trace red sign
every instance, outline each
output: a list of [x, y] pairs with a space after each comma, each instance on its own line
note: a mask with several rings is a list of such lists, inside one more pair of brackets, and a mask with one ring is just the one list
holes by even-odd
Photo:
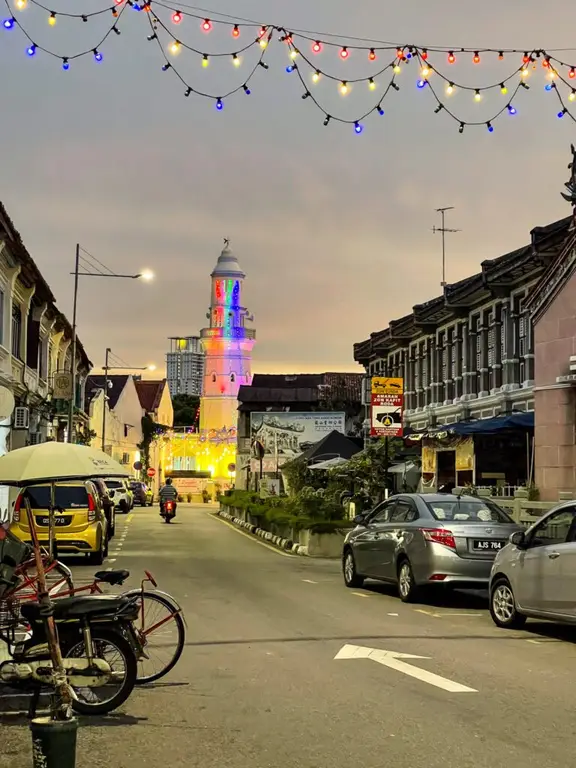
[[156, 472], [157, 471], [153, 468], [149, 468], [147, 471], [147, 476], [151, 478], [152, 478], [155, 476]]
[[401, 437], [403, 433], [402, 421], [403, 411], [403, 401], [404, 399], [402, 394], [373, 394], [371, 396], [371, 428], [370, 435], [376, 437]]

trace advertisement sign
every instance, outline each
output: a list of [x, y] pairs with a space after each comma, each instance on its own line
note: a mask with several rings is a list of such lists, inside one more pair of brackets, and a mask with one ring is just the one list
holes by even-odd
[[402, 423], [403, 411], [403, 379], [399, 378], [379, 377], [373, 377], [371, 387], [371, 427], [370, 434], [374, 437], [401, 437], [403, 433]]
[[53, 398], [56, 400], [60, 399], [63, 400], [68, 400], [72, 399], [72, 374], [68, 371], [57, 371], [54, 376], [53, 383]]
[[275, 497], [279, 496], [280, 492], [280, 479], [263, 478], [260, 488], [260, 498], [264, 498]]
[[264, 448], [264, 463], [271, 459], [277, 460], [280, 466], [300, 454], [335, 430], [345, 434], [345, 413], [341, 412], [254, 412], [250, 414], [251, 420], [251, 443], [259, 442]]

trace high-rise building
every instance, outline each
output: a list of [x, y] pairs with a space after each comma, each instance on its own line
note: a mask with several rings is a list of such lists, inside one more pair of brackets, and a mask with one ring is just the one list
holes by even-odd
[[191, 336], [187, 337], [170, 337], [170, 349], [166, 356], [167, 366], [167, 378], [171, 397], [181, 394], [200, 396], [202, 391], [202, 384], [204, 372], [204, 353], [199, 336]]

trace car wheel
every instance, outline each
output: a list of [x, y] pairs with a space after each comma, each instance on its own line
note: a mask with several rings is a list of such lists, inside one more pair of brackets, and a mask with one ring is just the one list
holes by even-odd
[[493, 620], [496, 625], [502, 628], [513, 629], [519, 629], [526, 623], [526, 617], [517, 611], [515, 600], [511, 585], [506, 578], [501, 578], [496, 580], [492, 587], [490, 597], [490, 613]]
[[96, 552], [90, 553], [88, 557], [90, 564], [95, 565], [99, 565], [103, 564], [105, 556], [105, 549], [102, 541], [100, 539], [99, 548]]
[[417, 596], [418, 589], [414, 577], [411, 565], [408, 559], [403, 559], [398, 566], [398, 588], [399, 596], [402, 601], [407, 603], [414, 602]]
[[365, 578], [357, 573], [355, 559], [352, 550], [348, 549], [345, 553], [343, 559], [343, 572], [345, 585], [350, 588], [358, 588], [363, 586]]
[[128, 513], [128, 506], [126, 501], [125, 500], [121, 500], [119, 504], [119, 508], [121, 513], [126, 514]]

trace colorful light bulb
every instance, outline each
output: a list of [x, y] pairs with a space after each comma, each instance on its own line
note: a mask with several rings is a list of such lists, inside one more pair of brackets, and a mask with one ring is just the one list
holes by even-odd
[[363, 130], [363, 128], [362, 124], [357, 121], [354, 124], [354, 129], [356, 134], [361, 134]]
[[315, 41], [312, 46], [312, 51], [315, 53], [320, 53], [322, 50], [322, 46], [320, 41]]
[[477, 89], [475, 90], [474, 99], [477, 103], [478, 102], [481, 100], [482, 96], [480, 90]]
[[448, 95], [452, 95], [454, 92], [455, 88], [454, 83], [449, 83], [446, 88], [446, 94]]
[[290, 57], [292, 60], [296, 59], [299, 53], [296, 49], [292, 49], [290, 52]]
[[340, 84], [339, 88], [341, 95], [345, 95], [348, 93], [349, 89], [348, 83], [346, 81], [342, 81]]
[[480, 57], [478, 52], [475, 52], [473, 58], [473, 63], [475, 64], [479, 64], [480, 62]]
[[515, 115], [517, 112], [516, 108], [512, 105], [511, 104], [507, 107], [509, 115]]
[[56, 14], [53, 12], [51, 12], [48, 20], [48, 24], [53, 27], [56, 23]]
[[232, 35], [234, 38], [238, 38], [240, 35], [240, 30], [238, 25], [234, 25], [233, 29], [232, 30]]
[[5, 18], [2, 23], [4, 28], [7, 29], [12, 29], [14, 26], [15, 20], [12, 18]]
[[528, 76], [529, 74], [529, 69], [527, 66], [523, 66], [520, 70], [520, 77], [524, 78]]
[[320, 71], [316, 70], [312, 75], [312, 80], [315, 84], [316, 83], [320, 80], [321, 75]]
[[173, 55], [177, 55], [180, 51], [181, 49], [181, 45], [179, 41], [175, 40], [170, 43], [168, 48], [170, 53]]
[[241, 63], [241, 60], [239, 56], [235, 53], [232, 57], [232, 62], [235, 67], [239, 67]]
[[503, 82], [500, 86], [501, 93], [505, 95], [506, 94], [508, 93], [508, 89], [506, 85]]
[[421, 74], [423, 78], [427, 78], [431, 73], [431, 71], [429, 67], [428, 66], [424, 66], [421, 71]]
[[223, 102], [221, 98], [218, 98], [216, 101], [216, 109], [220, 111], [223, 109]]
[[569, 101], [575, 101], [576, 99], [576, 90], [572, 90], [568, 97]]
[[203, 68], [207, 68], [209, 65], [209, 58], [207, 54], [204, 54], [203, 57], [202, 62], [202, 66]]
[[63, 58], [62, 63], [62, 69], [65, 71], [69, 70], [70, 65], [68, 59], [69, 58]]
[[30, 57], [34, 56], [36, 52], [36, 46], [35, 44], [31, 44], [26, 50], [27, 55]]
[[447, 59], [449, 64], [451, 64], [455, 63], [456, 59], [456, 58], [453, 52], [451, 51], [450, 51]]
[[349, 56], [349, 52], [347, 48], [348, 47], [342, 47], [339, 54], [341, 59], [347, 59]]
[[489, 121], [487, 124], [487, 128], [489, 132], [493, 132], [493, 130], [494, 130], [492, 125]]
[[421, 58], [425, 61], [426, 61], [428, 57], [428, 53], [426, 49], [422, 49], [421, 54]]
[[563, 118], [567, 111], [566, 108], [565, 108], [561, 110], [557, 115], [558, 118]]
[[394, 75], [395, 74], [400, 74], [402, 70], [399, 64], [397, 63], [396, 63], [393, 68]]
[[267, 34], [267, 29], [265, 26], [261, 26], [260, 31], [259, 29], [258, 37], [261, 38]]
[[376, 83], [373, 78], [370, 78], [368, 82], [368, 86], [370, 90], [375, 90], [376, 88]]
[[574, 79], [576, 76], [576, 70], [575, 68], [571, 68], [568, 73], [568, 75], [570, 79]]
[[94, 59], [95, 61], [99, 63], [100, 62], [103, 60], [103, 54], [96, 49], [93, 51]]
[[175, 11], [172, 15], [171, 19], [174, 24], [179, 24], [183, 21], [183, 16], [181, 12], [179, 11]]
[[417, 81], [417, 87], [420, 89], [424, 88], [426, 86], [427, 82], [427, 81], [422, 79]]
[[375, 50], [372, 47], [369, 52], [368, 57], [370, 61], [375, 61], [377, 57]]
[[259, 43], [260, 47], [263, 49], [265, 49], [268, 45], [268, 40], [265, 38], [260, 38]]
[[212, 23], [209, 19], [205, 19], [202, 24], [202, 30], [207, 33], [211, 31], [212, 29]]
[[27, 4], [27, 0], [16, 0], [15, 4], [17, 9], [22, 11], [26, 8]]

